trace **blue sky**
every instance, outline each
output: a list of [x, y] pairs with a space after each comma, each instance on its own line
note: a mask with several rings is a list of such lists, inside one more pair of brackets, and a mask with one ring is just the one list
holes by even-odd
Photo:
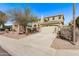
[[[64, 23], [67, 24], [72, 20], [72, 13], [73, 15], [72, 10], [72, 3], [4, 3], [0, 4], [0, 11], [6, 12], [10, 10], [10, 9], [19, 8], [23, 8], [21, 9], [26, 8], [28, 8], [28, 6], [31, 10], [33, 15], [35, 15], [39, 17], [44, 16], [44, 17], [48, 16], [52, 16], [62, 14], [64, 14], [65, 19]], [[78, 8], [79, 4], [76, 4], [76, 17], [79, 16], [79, 6]], [[10, 25], [12, 23], [9, 21], [8, 20], [7, 25]]]

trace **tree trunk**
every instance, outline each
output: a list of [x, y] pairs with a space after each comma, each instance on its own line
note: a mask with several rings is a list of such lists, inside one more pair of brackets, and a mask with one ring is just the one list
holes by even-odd
[[23, 26], [21, 25], [19, 25], [19, 34], [23, 34]]
[[26, 32], [26, 26], [22, 27], [24, 28], [23, 31], [24, 35]]

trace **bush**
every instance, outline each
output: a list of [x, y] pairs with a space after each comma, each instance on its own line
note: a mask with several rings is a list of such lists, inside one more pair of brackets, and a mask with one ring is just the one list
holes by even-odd
[[79, 15], [76, 20], [76, 24], [79, 29]]
[[[73, 37], [73, 28], [69, 27], [64, 27], [63, 29], [62, 27], [58, 33], [58, 37], [69, 41], [72, 41]], [[79, 29], [77, 28], [75, 28], [75, 34], [76, 38], [74, 39], [78, 40], [79, 38]]]
[[69, 27], [63, 27], [63, 29], [62, 27], [58, 33], [58, 37], [71, 41], [72, 39], [72, 29]]

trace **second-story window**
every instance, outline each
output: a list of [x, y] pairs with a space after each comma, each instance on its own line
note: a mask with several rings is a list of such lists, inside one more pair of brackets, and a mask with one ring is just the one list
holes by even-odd
[[64, 20], [64, 15], [63, 18]]
[[59, 19], [61, 19], [61, 16], [59, 16]]
[[52, 20], [54, 20], [54, 17], [52, 17]]

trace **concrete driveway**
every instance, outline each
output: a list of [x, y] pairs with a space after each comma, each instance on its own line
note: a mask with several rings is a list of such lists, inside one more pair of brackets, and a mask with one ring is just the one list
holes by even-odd
[[46, 56], [47, 55], [52, 56], [50, 55], [55, 55], [56, 50], [55, 49], [50, 47], [50, 45], [54, 39], [55, 39], [56, 35], [55, 33], [47, 33], [41, 32], [39, 33], [35, 33], [37, 34], [30, 35], [21, 39], [17, 40], [10, 38], [2, 36], [0, 36], [0, 46], [4, 49], [10, 54], [14, 56], [27, 56], [27, 55], [31, 56], [35, 55], [36, 57], [37, 55], [41, 56], [45, 55]]

